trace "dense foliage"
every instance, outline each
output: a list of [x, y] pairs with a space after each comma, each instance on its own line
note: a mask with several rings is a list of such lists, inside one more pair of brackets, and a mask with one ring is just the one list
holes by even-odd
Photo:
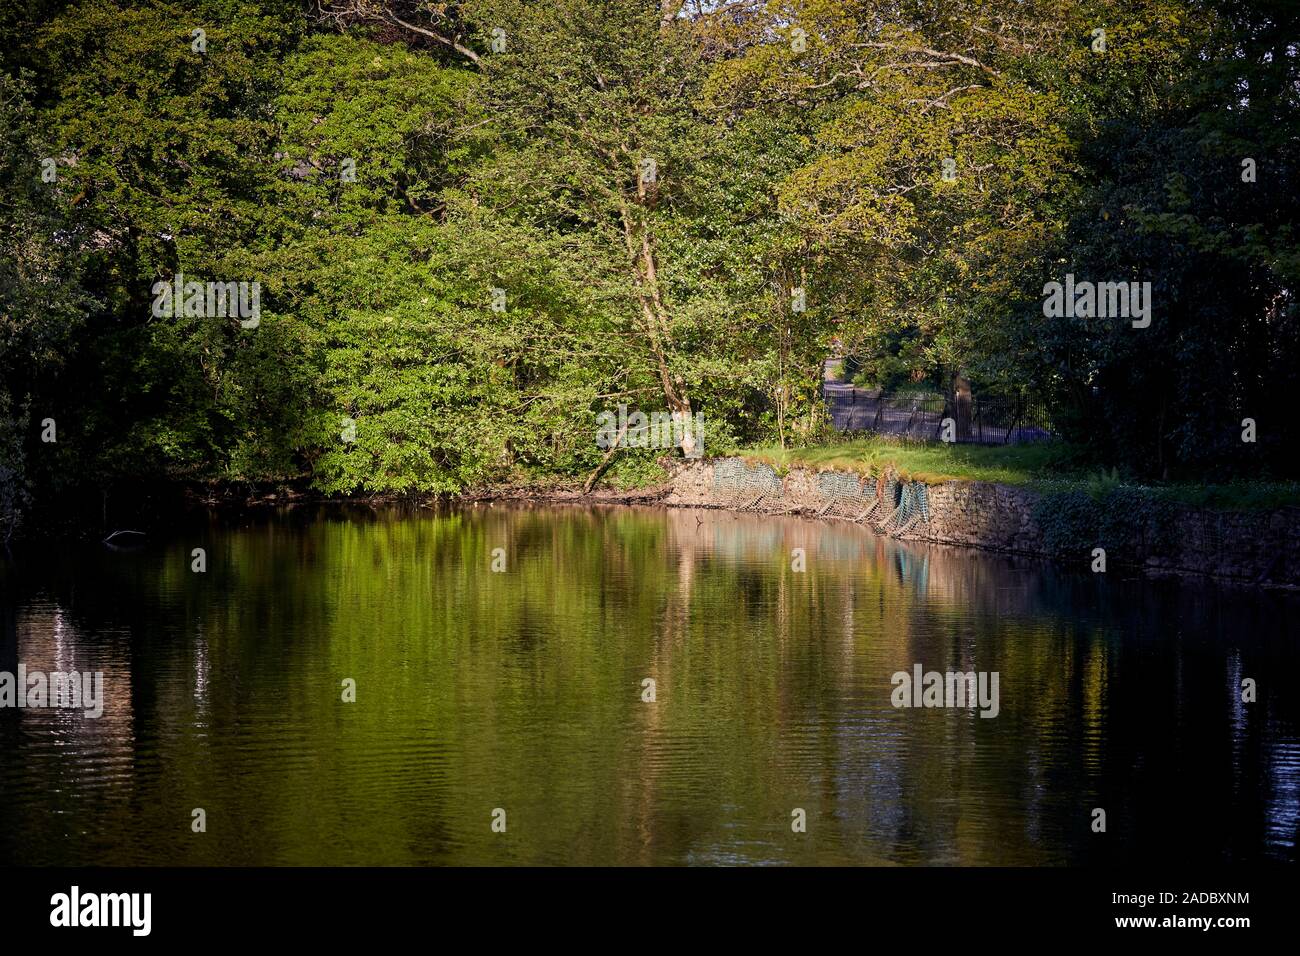
[[[3, 0], [0, 28], [0, 535], [31, 509], [154, 483], [290, 483], [327, 492], [450, 492], [483, 482], [586, 474], [602, 462], [595, 415], [618, 405], [704, 416], [706, 452], [743, 442], [806, 442], [825, 430], [818, 386], [823, 359], [840, 351], [884, 384], [969, 378], [982, 390], [1035, 390], [1092, 460], [1148, 477], [1286, 476], [1297, 429], [1286, 403], [1298, 382], [1300, 23], [1285, 0], [782, 0], [768, 2], [297, 0]], [[1152, 323], [1143, 329], [1117, 318], [1046, 318], [1043, 285], [1069, 274], [1085, 280], [1152, 282]], [[187, 281], [260, 283], [259, 321], [153, 313], [154, 286], [181, 273]], [[615, 456], [611, 478], [633, 475], [653, 453]], [[1241, 441], [1243, 418], [1254, 419], [1257, 441]]]

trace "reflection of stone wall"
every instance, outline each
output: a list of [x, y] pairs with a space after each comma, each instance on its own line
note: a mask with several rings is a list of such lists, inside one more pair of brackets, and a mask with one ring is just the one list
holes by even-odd
[[[1300, 509], [1283, 509], [1271, 512], [1221, 512], [1190, 508], [1175, 511], [1172, 530], [1159, 550], [1140, 554], [1108, 553], [1108, 564], [1140, 564], [1153, 573], [1193, 573], [1246, 582], [1300, 586]], [[884, 525], [886, 533], [904, 540], [921, 541], [1035, 555], [1051, 553], [1033, 513], [1041, 495], [1029, 489], [983, 482], [950, 482], [925, 487], [925, 515]], [[834, 478], [806, 469], [794, 469], [779, 479], [780, 489], [770, 489], [756, 505], [750, 505], [758, 487], [732, 490], [747, 472], [733, 459], [676, 463], [665, 503], [687, 507], [736, 508], [743, 504], [768, 514], [821, 515], [843, 519], [852, 518], [855, 505], [872, 500], [872, 480], [862, 482], [860, 495], [845, 495], [857, 478], [841, 472]], [[1080, 541], [1076, 565], [1087, 570], [1095, 542]], [[892, 510], [883, 504], [868, 520], [880, 527]]]

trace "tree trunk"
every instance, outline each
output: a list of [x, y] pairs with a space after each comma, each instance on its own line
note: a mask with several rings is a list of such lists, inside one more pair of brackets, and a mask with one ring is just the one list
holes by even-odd
[[[642, 224], [637, 224], [628, 202], [623, 200], [620, 207], [630, 271], [633, 280], [652, 357], [656, 365], [664, 397], [670, 412], [688, 418], [692, 413], [689, 397], [679, 388], [680, 380], [674, 380], [667, 358], [669, 315], [661, 295], [657, 279], [657, 267], [648, 229]], [[682, 448], [685, 454], [691, 454], [695, 447], [695, 437], [688, 427], [684, 432]]]

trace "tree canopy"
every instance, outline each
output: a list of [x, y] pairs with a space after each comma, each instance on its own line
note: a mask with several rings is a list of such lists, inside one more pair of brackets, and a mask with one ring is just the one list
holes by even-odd
[[[1067, 436], [1096, 461], [1151, 477], [1290, 476], [1295, 427], [1287, 410], [1297, 374], [1297, 142], [1300, 132], [1300, 23], [1284, 0], [926, 0], [597, 0], [429, 2], [425, 0], [84, 0], [0, 6], [0, 529], [70, 496], [156, 483], [291, 484], [330, 493], [450, 493], [483, 483], [586, 475], [601, 462], [595, 416], [617, 405], [704, 416], [706, 452], [750, 442], [813, 442], [827, 428], [819, 391], [822, 361], [835, 352], [852, 356], [876, 383], [972, 381], [983, 390], [1045, 395]], [[1065, 278], [1152, 283], [1152, 323], [1044, 315], [1044, 287]], [[153, 287], [177, 278], [200, 283], [258, 283], [258, 320], [152, 312]], [[637, 480], [656, 452], [617, 457], [611, 480]], [[1257, 442], [1239, 440], [1245, 418], [1257, 422]]]

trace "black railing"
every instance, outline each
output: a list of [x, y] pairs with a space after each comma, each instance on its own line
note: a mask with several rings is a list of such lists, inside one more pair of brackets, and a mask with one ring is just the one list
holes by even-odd
[[888, 391], [860, 388], [833, 382], [823, 382], [823, 392], [834, 428], [844, 432], [863, 431], [915, 440], [947, 440], [960, 443], [989, 444], [1012, 444], [1052, 439], [1057, 434], [1046, 406], [1043, 402], [1024, 396], [974, 395], [964, 397], [932, 391]]

